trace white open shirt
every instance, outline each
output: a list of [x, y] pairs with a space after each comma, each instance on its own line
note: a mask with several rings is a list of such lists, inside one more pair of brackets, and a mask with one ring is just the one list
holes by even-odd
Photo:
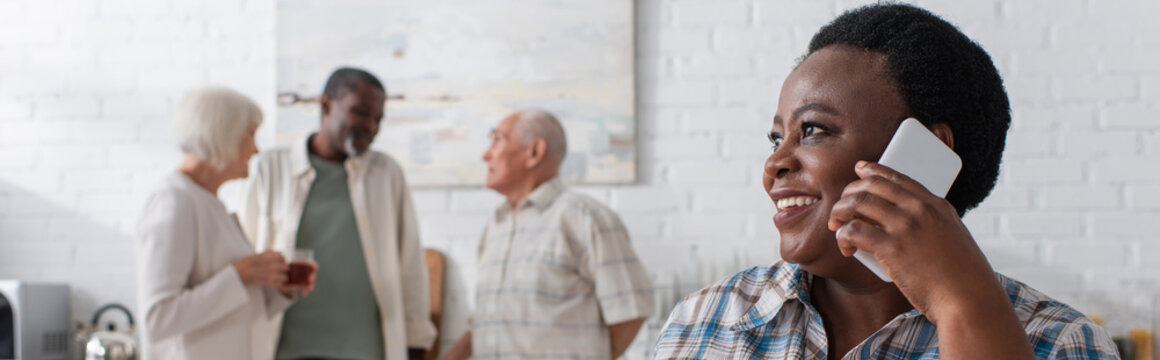
[[[419, 239], [418, 226], [409, 189], [400, 164], [386, 154], [374, 151], [368, 151], [360, 156], [347, 158], [344, 163], [348, 176], [351, 201], [370, 279], [382, 319], [386, 360], [407, 360], [407, 348], [431, 348], [437, 331], [430, 319], [429, 288], [425, 257]], [[307, 139], [303, 138], [293, 146], [264, 151], [250, 174], [240, 209], [242, 227], [258, 250], [272, 249], [288, 253], [295, 248], [299, 222], [315, 173], [308, 160]], [[281, 316], [274, 319], [275, 339], [280, 332]]]

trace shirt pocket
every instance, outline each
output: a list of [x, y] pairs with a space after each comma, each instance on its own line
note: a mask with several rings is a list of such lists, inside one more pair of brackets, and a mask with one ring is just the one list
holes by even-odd
[[521, 274], [523, 284], [519, 287], [525, 287], [539, 303], [555, 303], [564, 302], [592, 292], [592, 287], [581, 277], [577, 262], [574, 256], [566, 246], [549, 246], [535, 249], [518, 259], [512, 259], [519, 268], [516, 273]]

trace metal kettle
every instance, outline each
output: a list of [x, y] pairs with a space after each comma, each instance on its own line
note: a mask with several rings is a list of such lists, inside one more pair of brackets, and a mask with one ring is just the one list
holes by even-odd
[[[131, 312], [125, 307], [119, 304], [108, 304], [99, 309], [94, 315], [90, 328], [91, 333], [85, 347], [85, 360], [137, 360], [138, 347], [137, 342], [133, 335], [134, 323]], [[118, 332], [111, 322], [106, 331], [97, 331], [101, 315], [108, 310], [118, 310], [124, 313], [128, 320], [128, 332]]]

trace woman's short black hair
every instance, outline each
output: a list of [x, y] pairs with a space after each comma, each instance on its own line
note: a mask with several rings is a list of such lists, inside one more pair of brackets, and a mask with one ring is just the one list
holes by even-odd
[[954, 151], [963, 159], [962, 169], [946, 197], [961, 216], [981, 202], [995, 186], [1007, 131], [1011, 121], [1009, 101], [999, 74], [990, 57], [982, 48], [949, 23], [926, 10], [908, 4], [874, 4], [848, 11], [820, 29], [812, 38], [807, 56], [830, 45], [844, 45], [884, 54], [888, 63], [888, 70], [912, 115], [926, 125], [942, 123], [950, 126], [954, 137]]

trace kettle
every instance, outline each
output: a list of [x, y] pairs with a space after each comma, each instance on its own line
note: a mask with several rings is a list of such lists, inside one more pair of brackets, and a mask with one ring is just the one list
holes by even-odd
[[85, 350], [88, 340], [88, 330], [86, 324], [77, 320], [75, 323], [75, 332], [73, 336], [73, 342], [70, 348], [70, 359], [75, 360], [85, 360]]
[[[131, 312], [125, 307], [119, 304], [108, 304], [99, 309], [94, 315], [91, 325], [89, 339], [85, 346], [85, 360], [137, 360], [137, 343], [132, 334], [134, 328], [134, 324]], [[108, 326], [107, 331], [97, 331], [101, 315], [108, 310], [119, 310], [127, 316], [129, 328], [127, 332], [118, 332], [112, 322]]]

